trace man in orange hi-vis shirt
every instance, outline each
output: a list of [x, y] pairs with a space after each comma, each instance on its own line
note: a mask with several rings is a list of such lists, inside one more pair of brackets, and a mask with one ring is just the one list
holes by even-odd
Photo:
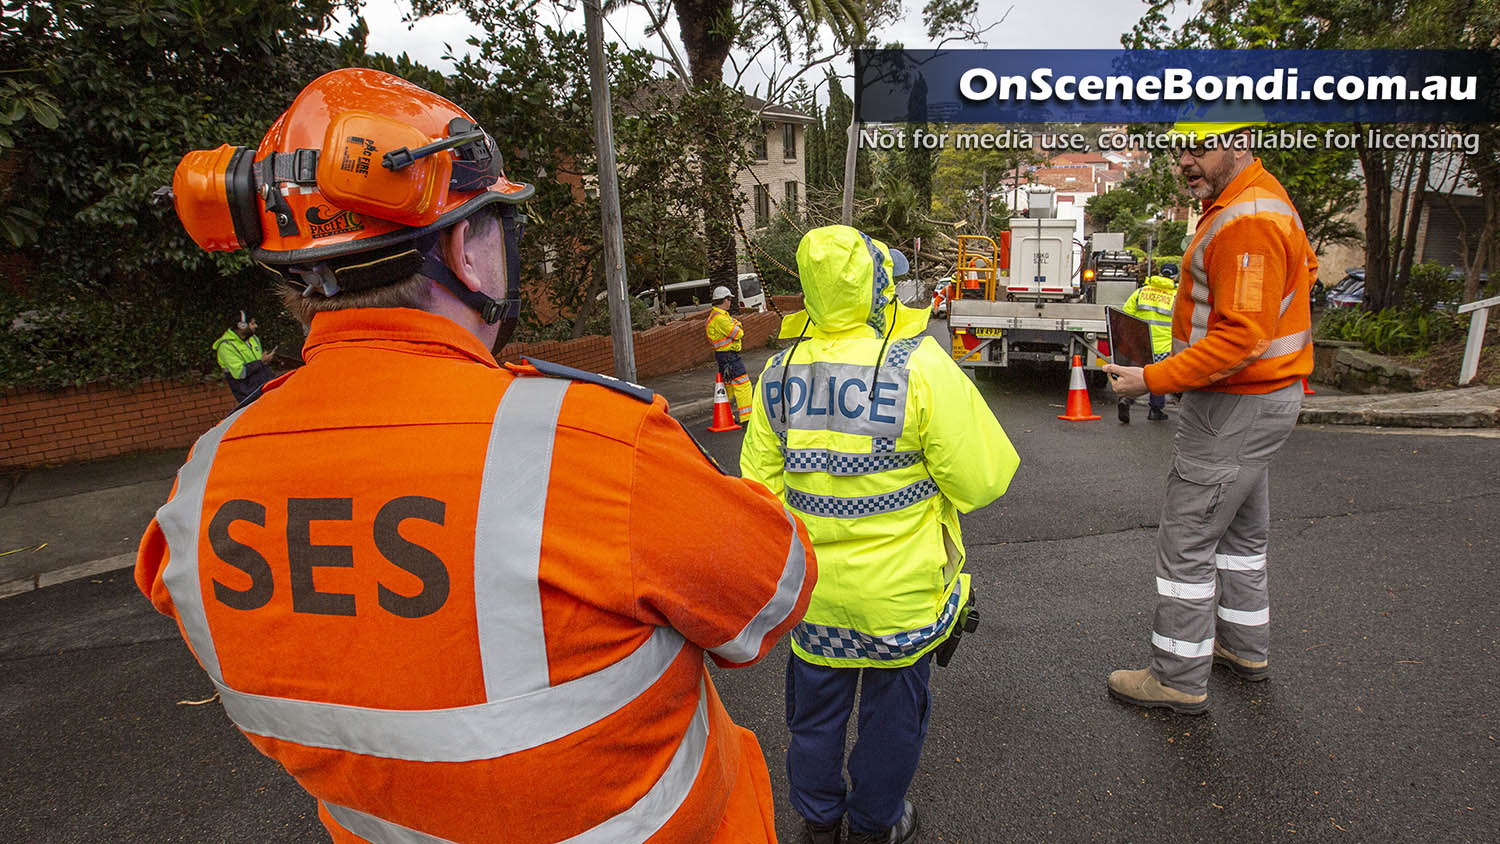
[[[755, 663], [803, 616], [817, 575], [807, 532], [764, 487], [722, 474], [648, 389], [538, 361], [500, 367], [493, 356], [519, 314], [519, 204], [533, 188], [506, 180], [497, 143], [453, 103], [383, 72], [347, 68], [314, 80], [276, 122], [257, 150], [229, 147], [186, 155], [174, 176], [173, 199], [187, 231], [204, 249], [246, 249], [283, 283], [285, 304], [309, 329], [302, 369], [267, 384], [259, 401], [235, 412], [199, 440], [140, 545], [135, 580], [161, 612], [173, 616], [232, 719], [257, 749], [282, 764], [318, 802], [319, 817], [336, 842], [774, 842], [770, 778], [756, 738], [729, 718], [706, 671], [705, 654], [723, 668]], [[744, 532], [732, 545], [721, 534], [730, 521]]]
[[1107, 365], [1117, 393], [1126, 397], [1183, 392], [1172, 466], [1160, 522], [1156, 566], [1157, 599], [1150, 666], [1113, 672], [1108, 679], [1109, 694], [1128, 703], [1197, 715], [1207, 710], [1207, 683], [1212, 663], [1222, 664], [1243, 681], [1267, 679], [1270, 632], [1266, 566], [1269, 529], [1268, 465], [1295, 426], [1302, 400], [1301, 379], [1311, 372], [1310, 293], [1318, 264], [1301, 222], [1284, 189], [1247, 147], [1249, 123], [1178, 123], [1172, 132], [1184, 142], [1178, 164], [1189, 191], [1206, 206], [1190, 244], [1173, 308], [1173, 355], [1143, 368]]

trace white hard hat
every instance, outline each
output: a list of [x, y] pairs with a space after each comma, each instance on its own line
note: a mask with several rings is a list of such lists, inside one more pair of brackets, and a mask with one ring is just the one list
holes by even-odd
[[711, 301], [717, 302], [727, 298], [732, 298], [733, 295], [727, 286], [720, 285], [714, 288], [711, 292]]

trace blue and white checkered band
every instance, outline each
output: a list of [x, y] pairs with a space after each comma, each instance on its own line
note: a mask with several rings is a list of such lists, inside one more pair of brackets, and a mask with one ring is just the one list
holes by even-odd
[[884, 256], [869, 237], [861, 231], [860, 235], [868, 249], [874, 266], [872, 277], [872, 296], [871, 313], [867, 323], [883, 336], [886, 332], [886, 318], [885, 311], [894, 299], [886, 297], [888, 286], [893, 292], [894, 288], [890, 286], [890, 279], [884, 266]]
[[911, 466], [922, 461], [922, 453], [918, 451], [882, 454], [855, 454], [822, 449], [797, 449], [784, 452], [786, 472], [820, 472], [838, 476], [868, 475]]
[[896, 439], [888, 437], [876, 437], [872, 439], [872, 452], [877, 453], [894, 452]]
[[794, 640], [806, 653], [830, 659], [895, 660], [920, 652], [951, 625], [958, 610], [961, 590], [954, 589], [937, 620], [931, 624], [914, 630], [881, 636], [873, 636], [853, 629], [806, 623], [801, 623], [793, 629]]
[[789, 508], [802, 514], [828, 518], [858, 518], [898, 511], [936, 496], [940, 490], [931, 478], [926, 478], [892, 492], [868, 496], [845, 497], [813, 494], [787, 487], [785, 501]]
[[902, 339], [890, 344], [887, 350], [885, 365], [889, 366], [902, 367], [906, 366], [912, 354], [921, 343], [924, 335]]
[[1171, 352], [1160, 352], [1162, 353], [1153, 352], [1153, 363], [1160, 362], [1171, 356]]

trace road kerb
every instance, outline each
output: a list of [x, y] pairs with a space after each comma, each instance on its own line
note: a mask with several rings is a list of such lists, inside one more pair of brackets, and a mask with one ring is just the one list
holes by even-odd
[[42, 572], [31, 576], [15, 579], [0, 583], [0, 599], [94, 575], [114, 571], [133, 566], [137, 555], [132, 552], [111, 557], [77, 564], [53, 571]]

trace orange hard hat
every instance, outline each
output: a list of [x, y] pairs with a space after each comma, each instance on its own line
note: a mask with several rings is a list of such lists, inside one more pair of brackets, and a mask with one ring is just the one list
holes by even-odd
[[515, 205], [532, 197], [533, 186], [507, 180], [496, 141], [453, 102], [390, 74], [370, 69], [352, 68], [333, 71], [311, 82], [269, 129], [257, 150], [228, 146], [186, 154], [175, 171], [172, 190], [175, 207], [190, 237], [209, 251], [248, 249], [258, 263], [289, 281], [296, 280], [329, 296], [343, 289], [363, 289], [397, 281], [420, 269], [422, 257], [410, 242], [436, 233], [493, 202]]

